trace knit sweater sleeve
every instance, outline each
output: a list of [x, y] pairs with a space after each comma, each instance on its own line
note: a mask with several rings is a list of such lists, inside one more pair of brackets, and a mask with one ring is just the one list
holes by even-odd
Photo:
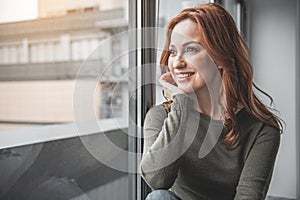
[[243, 167], [238, 185], [236, 191], [235, 200], [261, 200], [265, 199], [269, 186], [271, 179], [275, 161], [278, 150], [280, 143], [280, 134], [278, 130], [269, 126], [264, 126], [256, 138]]
[[140, 171], [143, 178], [152, 189], [169, 189], [174, 183], [177, 176], [180, 165], [180, 157], [182, 154], [181, 150], [183, 145], [188, 108], [191, 103], [189, 97], [183, 94], [178, 94], [174, 96], [174, 98], [171, 106], [171, 110], [168, 114], [161, 106], [152, 107], [148, 112], [145, 119], [144, 128], [144, 143], [143, 156], [140, 165]]

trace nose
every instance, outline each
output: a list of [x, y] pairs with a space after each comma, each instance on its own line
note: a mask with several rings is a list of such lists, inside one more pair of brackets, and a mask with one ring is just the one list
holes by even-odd
[[173, 63], [173, 67], [176, 68], [184, 68], [186, 66], [186, 62], [185, 61], [181, 56], [177, 56]]

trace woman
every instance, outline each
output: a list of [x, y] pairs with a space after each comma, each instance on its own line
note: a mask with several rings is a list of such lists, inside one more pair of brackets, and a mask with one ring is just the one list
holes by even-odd
[[279, 146], [282, 127], [280, 120], [256, 97], [253, 91], [253, 86], [272, 99], [271, 97], [256, 87], [253, 82], [253, 73], [247, 45], [239, 34], [233, 19], [224, 8], [217, 4], [202, 4], [197, 7], [185, 9], [169, 22], [165, 49], [161, 57], [162, 75], [160, 82], [164, 89], [164, 94], [168, 101], [162, 105], [156, 106], [150, 109], [146, 116], [144, 127], [144, 152], [140, 167], [141, 173], [146, 182], [154, 190], [147, 196], [147, 200], [156, 199], [178, 199], [189, 200], [212, 199], [222, 200], [231, 199], [264, 199], [266, 195], [272, 175], [275, 160]]

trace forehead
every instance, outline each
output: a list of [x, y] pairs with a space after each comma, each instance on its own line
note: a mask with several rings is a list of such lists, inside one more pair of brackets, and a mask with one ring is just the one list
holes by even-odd
[[200, 41], [200, 33], [198, 25], [190, 19], [185, 19], [177, 24], [174, 28], [171, 35], [171, 39], [170, 37], [171, 44], [179, 44], [183, 42], [192, 40], [201, 42]]

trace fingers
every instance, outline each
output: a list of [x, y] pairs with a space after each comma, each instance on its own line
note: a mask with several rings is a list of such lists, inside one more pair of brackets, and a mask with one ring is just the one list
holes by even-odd
[[161, 82], [162, 81], [167, 82], [173, 85], [177, 85], [176, 84], [172, 77], [170, 72], [166, 72], [168, 73], [165, 73], [161, 76], [159, 81]]
[[168, 100], [173, 100], [173, 96], [177, 94], [177, 93], [181, 93], [181, 91], [175, 86], [166, 82], [163, 82], [162, 84], [165, 98]]
[[163, 90], [162, 90], [164, 98], [168, 101], [172, 100], [172, 96], [171, 95], [168, 91], [168, 89], [167, 91], [164, 87]]
[[177, 87], [176, 83], [175, 82], [171, 76], [170, 72], [163, 74], [159, 80], [159, 82], [163, 87], [165, 99], [166, 97], [168, 100], [172, 100], [174, 95], [178, 94], [179, 93], [184, 93], [184, 91]]

